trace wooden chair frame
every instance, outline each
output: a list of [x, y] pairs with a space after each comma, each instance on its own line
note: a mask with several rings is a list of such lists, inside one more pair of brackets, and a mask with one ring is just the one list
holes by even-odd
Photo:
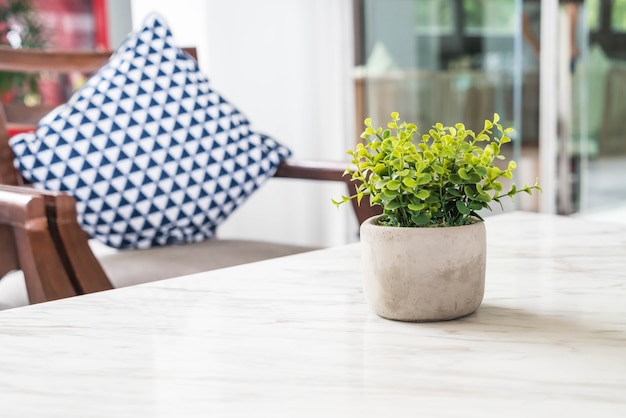
[[[14, 156], [8, 144], [8, 129], [34, 128], [41, 117], [50, 111], [50, 107], [29, 107], [13, 104], [6, 104], [0, 108], [0, 186], [0, 198], [0, 224], [4, 230], [0, 233], [0, 249], [6, 249], [7, 257], [0, 262], [0, 277], [9, 270], [21, 268], [25, 274], [31, 303], [111, 289], [112, 285], [88, 245], [88, 238], [77, 222], [75, 199], [67, 194], [36, 190], [27, 185], [13, 164]], [[28, 50], [16, 50], [0, 46], [0, 71], [67, 73], [74, 72], [93, 73], [107, 61], [112, 52], [63, 52]], [[301, 161], [290, 159], [281, 164], [275, 176], [283, 178], [344, 182], [352, 195], [355, 191], [355, 184], [344, 174], [346, 162]], [[367, 200], [360, 205], [352, 203], [359, 223], [381, 211], [376, 207], [370, 207]], [[196, 49], [185, 47], [186, 52], [196, 59]]]
[[37, 194], [23, 193], [22, 187], [0, 186], [0, 243], [0, 277], [13, 270], [23, 270], [30, 303], [36, 303], [76, 295], [76, 289], [70, 278], [62, 261], [48, 222], [45, 197]]

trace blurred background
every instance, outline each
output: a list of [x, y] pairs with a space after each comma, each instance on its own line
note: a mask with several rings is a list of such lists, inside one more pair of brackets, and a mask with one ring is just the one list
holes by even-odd
[[[511, 0], [176, 0], [1, 0], [0, 5], [0, 41], [15, 48], [40, 47], [55, 49], [114, 49], [149, 14], [156, 11], [168, 21], [179, 46], [196, 46], [200, 65], [216, 89], [248, 116], [254, 129], [269, 134], [292, 149], [296, 159], [346, 160], [345, 151], [357, 142], [364, 117], [372, 117], [375, 124], [385, 125], [392, 110], [425, 131], [434, 123], [454, 124], [459, 121], [476, 130], [497, 111], [506, 126], [515, 127], [515, 137], [505, 154], [518, 162], [516, 183], [533, 183], [538, 176], [545, 193], [517, 198], [504, 209], [519, 209], [626, 222], [626, 132], [625, 115], [626, 73], [626, 0], [545, 1]], [[327, 246], [358, 240], [357, 225], [348, 207], [337, 210], [329, 201], [345, 192], [341, 186], [273, 179], [257, 193], [218, 231], [222, 235]], [[33, 81], [14, 74], [0, 74], [2, 100], [61, 102], [84, 81], [84, 74], [68, 80], [53, 80], [43, 74]]]

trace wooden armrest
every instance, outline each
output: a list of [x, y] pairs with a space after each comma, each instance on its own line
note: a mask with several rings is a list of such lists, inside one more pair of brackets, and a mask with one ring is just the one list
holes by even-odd
[[2, 276], [12, 270], [19, 269], [23, 271], [30, 303], [35, 303], [77, 295], [60, 259], [57, 248], [51, 235], [46, 215], [45, 200], [43, 196], [25, 193], [26, 188], [6, 186], [0, 186], [0, 247], [3, 256], [0, 260], [0, 272]]
[[27, 186], [0, 186], [0, 190], [8, 190], [14, 193], [41, 197], [45, 205], [45, 212], [50, 230], [57, 247], [60, 259], [74, 287], [77, 295], [112, 289], [113, 287], [97, 259], [89, 247], [87, 235], [78, 223], [75, 198], [65, 193], [40, 190]]
[[[109, 59], [114, 51], [70, 51], [27, 49], [14, 49], [8, 46], [0, 46], [0, 70], [5, 71], [27, 72], [31, 73], [48, 72], [66, 73], [74, 71], [84, 73], [94, 72], [101, 68]], [[183, 50], [197, 61], [197, 51], [195, 47], [184, 47]]]
[[[332, 161], [320, 161], [287, 159], [282, 162], [278, 168], [274, 177], [301, 179], [332, 181], [340, 181], [345, 183], [348, 189], [350, 196], [356, 192], [356, 183], [347, 175], [343, 176], [348, 165], [344, 162]], [[370, 217], [382, 213], [382, 208], [379, 206], [371, 206], [367, 197], [364, 197], [360, 205], [354, 199], [352, 202], [357, 219], [360, 224]]]
[[287, 159], [281, 163], [275, 176], [278, 177], [317, 180], [341, 181], [345, 182], [349, 181], [349, 177], [344, 177], [344, 173], [348, 164], [337, 161], [292, 160], [294, 159]]

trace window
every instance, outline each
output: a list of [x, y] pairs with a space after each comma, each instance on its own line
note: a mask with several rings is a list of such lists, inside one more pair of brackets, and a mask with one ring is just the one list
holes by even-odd
[[598, 31], [600, 27], [600, 0], [586, 0], [587, 23], [590, 31]]
[[465, 32], [469, 34], [484, 35], [488, 35], [513, 34], [515, 29], [515, 1], [489, 0], [463, 0], [463, 10], [465, 21]]
[[626, 32], [626, 0], [613, 0], [612, 8], [611, 13], [611, 29], [616, 32]]
[[416, 19], [416, 31], [421, 34], [429, 33], [436, 34], [448, 34], [454, 32], [454, 8], [450, 6], [449, 0], [419, 0], [415, 1]]

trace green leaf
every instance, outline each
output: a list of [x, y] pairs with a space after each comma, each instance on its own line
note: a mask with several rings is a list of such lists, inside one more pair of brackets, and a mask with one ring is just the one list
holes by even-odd
[[420, 199], [426, 199], [430, 196], [430, 192], [428, 190], [422, 189], [415, 193], [415, 196]]
[[441, 155], [443, 157], [453, 159], [455, 158], [457, 154], [454, 149], [446, 148], [442, 150]]
[[434, 204], [438, 203], [439, 201], [439, 197], [435, 194], [430, 194], [430, 196], [429, 196], [425, 199], [424, 200], [425, 203]]
[[405, 177], [402, 181], [405, 186], [410, 188], [414, 188], [418, 186], [418, 184], [417, 180], [411, 177]]
[[416, 214], [411, 217], [411, 219], [415, 225], [419, 226], [423, 226], [428, 224], [430, 220], [427, 215], [420, 213], [421, 214]]
[[453, 187], [448, 187], [447, 189], [446, 187], [446, 192], [450, 195], [454, 197], [461, 197], [463, 196], [461, 192], [457, 189]]
[[387, 202], [384, 206], [386, 210], [394, 210], [399, 208], [402, 206], [401, 203], [394, 200], [393, 201]]
[[399, 189], [401, 185], [401, 182], [397, 180], [391, 180], [387, 183], [386, 187], [390, 190], [392, 190], [394, 191]]
[[396, 198], [398, 194], [394, 193], [389, 193], [389, 191], [387, 190], [383, 190], [380, 192], [382, 200], [385, 202], [390, 202]]
[[412, 211], [420, 211], [426, 208], [427, 206], [427, 204], [426, 203], [422, 203], [416, 204], [411, 203], [407, 205], [408, 209]]
[[486, 203], [491, 201], [492, 199], [490, 195], [488, 193], [484, 192], [479, 192], [474, 198], [475, 200]]
[[480, 182], [482, 179], [482, 177], [476, 173], [472, 173], [466, 181], [466, 183], [476, 184]]
[[432, 175], [428, 173], [422, 173], [418, 176], [417, 180], [419, 185], [422, 185], [430, 183], [432, 180]]
[[490, 179], [494, 179], [500, 176], [501, 175], [501, 171], [498, 167], [494, 166], [488, 168], [488, 176]]
[[431, 167], [434, 172], [440, 175], [442, 175], [446, 172], [445, 171], [444, 167], [438, 164], [433, 164]]
[[488, 171], [486, 167], [482, 165], [477, 165], [474, 167], [474, 171], [479, 175], [482, 177], [485, 177], [488, 173]]
[[474, 211], [479, 210], [483, 208], [483, 204], [477, 201], [472, 201], [468, 206], [471, 211]]
[[470, 210], [465, 204], [465, 203], [459, 200], [457, 200], [456, 203], [456, 207], [459, 212], [464, 215], [468, 215], [470, 214]]
[[450, 181], [454, 184], [464, 184], [464, 182], [462, 178], [457, 174], [454, 173], [450, 175]]

